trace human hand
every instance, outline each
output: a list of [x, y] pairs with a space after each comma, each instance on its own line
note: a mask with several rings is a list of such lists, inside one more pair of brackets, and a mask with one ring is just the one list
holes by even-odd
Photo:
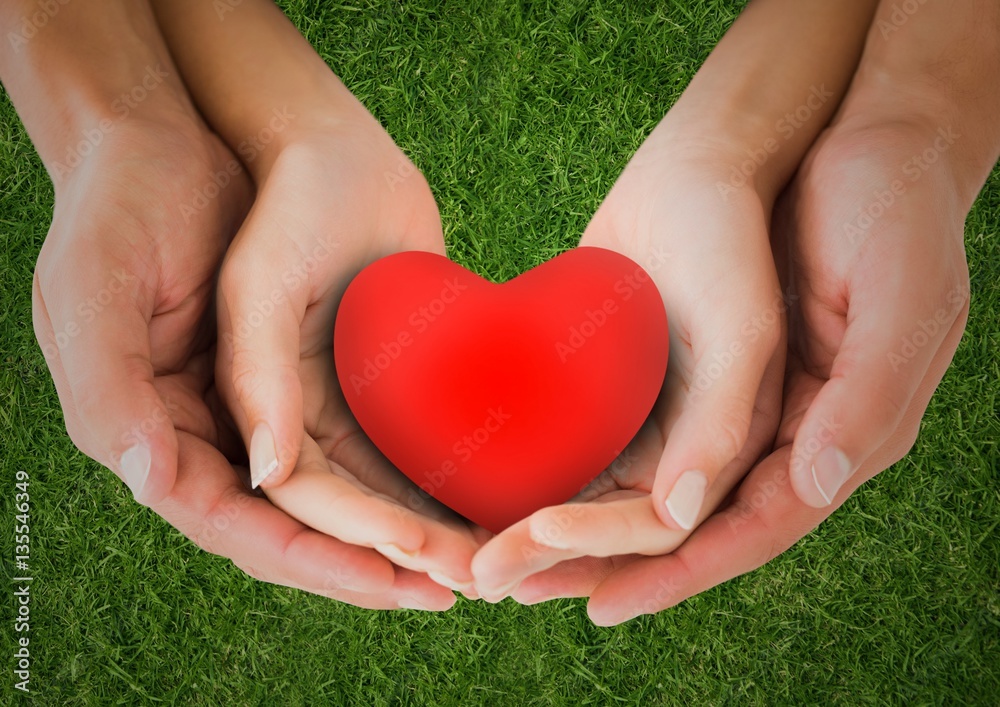
[[338, 387], [331, 353], [336, 306], [349, 281], [373, 259], [402, 250], [445, 251], [436, 204], [426, 182], [364, 106], [354, 97], [271, 0], [248, 0], [222, 24], [211, 6], [196, 0], [153, 2], [158, 22], [200, 110], [230, 146], [249, 146], [248, 168], [259, 190], [253, 208], [229, 250], [221, 271], [218, 301], [219, 349], [216, 380], [249, 451], [252, 475], [274, 503], [308, 525], [356, 546], [358, 552], [374, 547], [420, 579], [425, 607], [448, 608], [455, 597], [438, 583], [470, 591], [469, 561], [479, 542], [464, 521], [427, 498], [380, 455], [351, 416]]
[[[33, 325], [57, 388], [70, 437], [85, 453], [117, 471], [136, 496], [203, 548], [226, 557], [253, 576], [376, 609], [432, 603], [443, 591], [425, 577], [397, 569], [377, 553], [347, 545], [303, 525], [245, 487], [246, 467], [233, 465], [246, 456], [214, 389], [215, 327], [213, 288], [223, 253], [250, 204], [252, 188], [238, 161], [200, 119], [179, 79], [145, 2], [105, 7], [68, 5], [28, 47], [0, 49], [0, 74], [54, 182], [57, 201], [52, 225], [38, 260], [33, 287]], [[4, 5], [0, 24], [18, 17], [17, 4]], [[106, 34], [117, 41], [108, 46], [94, 40]]]
[[[792, 309], [788, 367], [781, 424], [773, 453], [751, 471], [725, 507], [706, 520], [679, 549], [667, 557], [643, 559], [601, 577], [595, 572], [581, 581], [565, 572], [533, 578], [532, 592], [591, 596], [589, 612], [598, 624], [614, 624], [640, 613], [654, 613], [721, 582], [765, 564], [807, 534], [844, 502], [857, 487], [903, 457], [914, 444], [923, 412], [955, 353], [967, 320], [969, 284], [963, 245], [963, 220], [971, 202], [957, 187], [942, 151], [940, 167], [921, 172], [913, 157], [935, 146], [948, 150], [944, 132], [928, 126], [895, 124], [863, 129], [833, 129], [818, 141], [781, 205], [776, 252], [787, 244], [791, 255], [790, 276], [797, 297]], [[888, 193], [895, 198], [884, 210], [872, 206], [889, 200]]]
[[348, 409], [337, 382], [332, 351], [334, 321], [339, 300], [353, 276], [377, 257], [411, 249], [445, 254], [437, 207], [425, 180], [372, 117], [356, 102], [337, 125], [288, 142], [263, 179], [254, 208], [230, 249], [221, 272], [219, 304], [220, 348], [218, 375], [221, 390], [250, 449], [251, 470], [273, 502], [304, 523], [354, 546], [372, 547], [403, 567], [428, 573], [441, 584], [471, 593], [470, 560], [479, 543], [465, 521], [432, 500], [418, 496], [418, 488], [391, 465], [365, 436]]
[[645, 267], [664, 300], [670, 331], [670, 360], [661, 394], [648, 420], [617, 461], [569, 504], [540, 510], [487, 542], [472, 563], [481, 594], [497, 600], [529, 576], [578, 557], [604, 558], [595, 564], [610, 569], [630, 554], [657, 555], [674, 550], [772, 442], [778, 419], [783, 365], [784, 306], [768, 241], [765, 207], [753, 187], [719, 190], [728, 161], [724, 152], [705, 147], [691, 160], [678, 159], [674, 146], [656, 130], [631, 160], [589, 225], [580, 244], [608, 248], [623, 253]]
[[[225, 248], [248, 207], [252, 189], [234, 157], [215, 136], [195, 126], [131, 120], [107, 136], [99, 149], [57, 186], [57, 205], [51, 229], [40, 255], [34, 283], [34, 325], [57, 387], [71, 438], [85, 453], [117, 471], [139, 499], [204, 549], [228, 558], [251, 576], [371, 608], [426, 605], [441, 600], [441, 588], [419, 575], [397, 569], [376, 553], [339, 542], [294, 520], [267, 500], [249, 492], [247, 470], [228, 461], [243, 456], [242, 447], [214, 387], [215, 338], [212, 289]], [[196, 208], [190, 200], [222, 172], [231, 177], [217, 197]]]
[[[721, 40], [676, 103], [633, 158], [587, 230], [582, 242], [620, 250], [651, 270], [666, 304], [671, 332], [671, 354], [665, 386], [648, 424], [640, 431], [622, 459], [579, 498], [599, 501], [546, 509], [494, 539], [475, 557], [476, 582], [494, 599], [532, 573], [560, 563], [547, 572], [576, 574], [578, 583], [594, 585], [605, 573], [644, 554], [659, 554], [677, 546], [772, 441], [778, 419], [785, 350], [783, 317], [785, 310], [768, 244], [768, 228], [774, 200], [831, 114], [849, 82], [874, 11], [874, 0], [842, 6], [818, 4], [804, 7], [780, 0], [751, 3]], [[513, 596], [526, 600], [559, 595], [560, 587], [545, 586], [546, 571], [523, 582]]]
[[963, 221], [1000, 154], [998, 70], [1000, 11], [994, 3], [979, 1], [960, 6], [930, 4], [902, 28], [892, 23], [895, 4], [882, 2], [875, 25], [895, 32], [872, 31], [854, 81], [832, 125], [813, 146], [776, 212], [775, 258], [795, 294], [790, 321], [789, 357], [781, 424], [773, 453], [752, 470], [723, 509], [705, 521], [677, 551], [666, 557], [635, 561], [603, 578], [599, 572], [551, 573], [531, 586], [535, 596], [591, 596], [589, 612], [597, 624], [615, 624], [641, 613], [654, 613], [769, 561], [818, 525], [861, 484], [904, 456], [916, 439], [921, 418], [959, 343], [968, 313], [969, 283], [963, 243]]

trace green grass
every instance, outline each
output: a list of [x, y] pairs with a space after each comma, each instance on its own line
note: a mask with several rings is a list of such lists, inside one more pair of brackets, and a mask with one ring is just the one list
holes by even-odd
[[[33, 684], [36, 704], [101, 704], [157, 701], [201, 704], [304, 704], [803, 704], [994, 704], [1000, 691], [1000, 495], [998, 489], [1000, 302], [1000, 172], [995, 172], [969, 216], [966, 235], [972, 276], [972, 310], [968, 329], [950, 370], [928, 409], [917, 446], [907, 458], [866, 485], [819, 529], [765, 568], [707, 592], [669, 611], [606, 630], [589, 624], [582, 601], [559, 601], [534, 607], [464, 601], [447, 614], [374, 613], [249, 579], [225, 560], [201, 552], [152, 512], [137, 506], [112, 474], [76, 451], [66, 435], [54, 387], [32, 333], [30, 288], [33, 268], [51, 216], [53, 189], [5, 94], [0, 102], [0, 358], [0, 436], [5, 567], [10, 563], [14, 471], [23, 469], [32, 475], [34, 591], [32, 610]], [[304, 33], [426, 174], [440, 203], [451, 257], [491, 278], [504, 280], [572, 246], [624, 164], [678, 95], [739, 10], [742, 2], [555, 2], [535, 11], [525, 4], [485, 3], [473, 11], [365, 1], [350, 7], [313, 0], [287, 0], [283, 6]], [[12, 692], [13, 625], [5, 620], [3, 690]]]

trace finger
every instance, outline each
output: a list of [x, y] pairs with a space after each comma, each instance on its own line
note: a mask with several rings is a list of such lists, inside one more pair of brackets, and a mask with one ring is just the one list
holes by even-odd
[[414, 570], [430, 573], [435, 581], [454, 590], [472, 592], [471, 558], [485, 540], [478, 540], [465, 521], [453, 511], [426, 495], [382, 455], [357, 425], [343, 400], [339, 399], [330, 409], [334, 412], [328, 429], [337, 431], [336, 435], [318, 439], [317, 444], [334, 469], [348, 470], [343, 478], [374, 498], [378, 498], [402, 518], [420, 523], [425, 541], [413, 557], [389, 552], [388, 557], [399, 564]]
[[[908, 274], [900, 281], [914, 285], [899, 285], [902, 290], [889, 298], [882, 294], [862, 299], [847, 312], [847, 326], [826, 382], [807, 411], [795, 437], [791, 476], [793, 488], [803, 502], [814, 507], [824, 507], [833, 503], [840, 489], [857, 470], [897, 429], [944, 338], [957, 317], [964, 323], [968, 306], [968, 285], [957, 286], [935, 301], [921, 289], [928, 280]], [[912, 446], [912, 438], [902, 454]]]
[[138, 502], [150, 505], [165, 497], [174, 484], [176, 472], [177, 440], [169, 411], [154, 387], [148, 329], [153, 307], [147, 297], [154, 274], [127, 269], [126, 265], [103, 253], [97, 245], [84, 240], [64, 247], [68, 252], [60, 253], [60, 262], [73, 262], [73, 268], [48, 268], [41, 257], [35, 276], [34, 306], [37, 330], [43, 328], [43, 352], [50, 361], [58, 355], [64, 377], [60, 400], [71, 399], [76, 422], [68, 428], [75, 444], [91, 457], [114, 470], [129, 487]]
[[524, 605], [532, 605], [559, 598], [589, 597], [598, 584], [617, 568], [629, 563], [639, 556], [622, 555], [611, 558], [580, 557], [562, 562], [548, 569], [525, 578], [510, 595], [516, 601]]
[[415, 514], [407, 512], [387, 500], [373, 495], [366, 489], [346, 478], [346, 472], [340, 475], [331, 470], [331, 464], [315, 442], [306, 436], [295, 471], [280, 485], [267, 489], [268, 497], [274, 504], [306, 525], [347, 543], [375, 548], [390, 559], [399, 563], [413, 562], [425, 544], [425, 533]]
[[[467, 592], [474, 591], [474, 579], [471, 569], [472, 560], [479, 547], [468, 533], [463, 532], [433, 520], [423, 523], [425, 542], [414, 561], [403, 565], [411, 569], [427, 572], [433, 580], [453, 590]], [[406, 513], [412, 512], [401, 508]]]
[[379, 610], [410, 609], [425, 611], [445, 611], [452, 607], [456, 601], [455, 595], [430, 579], [427, 575], [402, 568], [397, 568], [395, 581], [389, 589], [383, 592], [370, 593], [342, 590], [314, 592], [361, 608]]
[[542, 509], [504, 531], [483, 546], [473, 559], [473, 571], [480, 594], [489, 601], [498, 601], [515, 590], [526, 579], [567, 561], [586, 556], [605, 557], [629, 554], [660, 554], [676, 548], [687, 535], [687, 531], [677, 531], [665, 527], [653, 511], [647, 493], [631, 498], [632, 492], [623, 492], [624, 497], [594, 503], [576, 503]]
[[524, 578], [549, 568], [561, 562], [576, 557], [572, 551], [562, 550], [539, 544], [531, 538], [528, 519], [523, 519], [506, 529], [483, 545], [472, 559], [471, 570], [475, 580], [475, 587], [481, 597], [494, 604], [511, 593]]
[[[529, 535], [536, 544], [573, 553], [575, 557], [610, 557], [628, 554], [660, 555], [673, 550], [681, 544], [691, 532], [666, 527], [655, 512], [649, 495], [628, 491], [624, 491], [602, 497], [599, 502], [571, 504], [541, 509], [528, 518]], [[712, 486], [706, 493], [704, 507], [709, 510], [715, 508], [729, 490], [729, 485], [719, 483]]]
[[[641, 614], [656, 613], [710, 588], [758, 568], [786, 550], [812, 530], [833, 511], [834, 505], [816, 509], [801, 502], [788, 478], [793, 455], [790, 446], [785, 446], [768, 457], [750, 472], [735, 494], [732, 503], [703, 522], [678, 550], [663, 557], [638, 559], [623, 569], [612, 573], [593, 590], [588, 608], [589, 615], [597, 625], [615, 625]], [[933, 391], [943, 376], [959, 343], [965, 322], [964, 315], [954, 323], [934, 357], [928, 372], [904, 417], [910, 429], [916, 429]], [[862, 466], [860, 471], [843, 486], [834, 503], [838, 507], [865, 480], [878, 473], [899, 457], [900, 434], [893, 434]], [[903, 446], [909, 448], [909, 434], [905, 432]]]
[[645, 554], [661, 554], [679, 545], [688, 532], [665, 527], [654, 510], [649, 495], [643, 494], [638, 496], [592, 503], [579, 503], [541, 509], [528, 518], [529, 534], [536, 544], [571, 552], [575, 556], [605, 557], [630, 553]]
[[911, 449], [918, 434], [923, 416], [936, 389], [941, 382], [954, 357], [963, 335], [968, 317], [968, 304], [954, 321], [936, 353], [911, 400], [910, 405], [897, 429], [891, 433], [883, 445], [866, 460], [858, 473], [864, 478], [866, 473], [874, 474], [890, 467]]
[[153, 506], [154, 510], [204, 550], [231, 559], [237, 566], [266, 581], [305, 588], [311, 591], [347, 590], [368, 593], [386, 592], [394, 584], [394, 570], [390, 562], [373, 550], [344, 543], [306, 526], [292, 518], [265, 499], [249, 495], [233, 469], [218, 451], [202, 440], [187, 433], [180, 433], [177, 483], [169, 496]]
[[[680, 546], [691, 532], [667, 528], [655, 513], [649, 495], [633, 491], [620, 491], [601, 497], [597, 502], [568, 504], [542, 509], [527, 519], [527, 536], [540, 551], [528, 552], [523, 530], [514, 526], [517, 535], [505, 537], [512, 530], [503, 531], [487, 552], [481, 551], [473, 561], [485, 583], [489, 580], [486, 590], [490, 598], [503, 597], [500, 587], [516, 598], [538, 596], [537, 601], [556, 596], [581, 596], [585, 589], [592, 589], [603, 576], [589, 578], [573, 577], [569, 585], [559, 568], [573, 565], [576, 559], [592, 559], [607, 558], [611, 565], [624, 562], [623, 558], [644, 555], [662, 555]], [[709, 511], [718, 505], [744, 473], [735, 474], [731, 466], [706, 493], [704, 508]], [[552, 590], [544, 578], [550, 574], [558, 589]], [[610, 572], [606, 564], [598, 564], [599, 569]], [[534, 590], [536, 582], [543, 583]]]
[[301, 324], [309, 302], [310, 288], [305, 285], [307, 274], [303, 267], [304, 258], [288, 225], [273, 219], [275, 194], [265, 188], [248, 217], [221, 268], [218, 303], [219, 317], [219, 376], [235, 420], [248, 446], [252, 486], [270, 488], [280, 484], [295, 467], [303, 437], [303, 396], [299, 373]]
[[829, 514], [830, 509], [815, 509], [800, 502], [788, 482], [787, 472], [791, 449], [785, 447], [767, 458], [748, 475], [738, 490], [733, 503], [705, 520], [673, 554], [652, 558], [642, 558], [611, 574], [594, 589], [588, 607], [588, 613], [595, 624], [605, 626], [615, 625], [641, 614], [655, 613], [675, 605], [687, 598], [729, 579], [757, 568], [795, 543]]
[[739, 333], [735, 339], [720, 338], [698, 357], [686, 398], [676, 403], [684, 406], [668, 434], [651, 493], [653, 509], [664, 525], [675, 530], [690, 530], [708, 511], [705, 502], [706, 494], [720, 475], [745, 450], [754, 421], [754, 414], [765, 373], [775, 358], [776, 349], [783, 335], [784, 301], [776, 292], [774, 298], [762, 309], [732, 323], [726, 330]]
[[338, 391], [336, 402], [325, 409], [332, 412], [328, 423], [320, 426], [327, 435], [315, 437], [325, 457], [346, 470], [367, 489], [397, 501], [418, 514], [421, 518], [426, 517], [447, 524], [454, 524], [460, 517], [453, 511], [423, 492], [418, 486], [395, 467], [378, 449], [361, 429], [351, 414], [346, 403]]

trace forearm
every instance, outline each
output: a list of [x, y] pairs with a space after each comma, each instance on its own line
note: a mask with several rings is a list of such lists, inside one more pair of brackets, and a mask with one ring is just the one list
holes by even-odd
[[[306, 132], [352, 120], [373, 121], [366, 111], [271, 0], [246, 0], [221, 12], [216, 4], [198, 0], [153, 0], [153, 7], [163, 32], [195, 100], [207, 120], [231, 147], [239, 151], [259, 184], [282, 148]], [[268, 139], [257, 139], [263, 133]]]
[[[1000, 28], [1000, 5], [994, 0], [969, 0], [959, 3], [934, 0], [915, 5], [908, 14], [902, 4], [884, 0], [879, 6], [860, 65], [837, 120], [839, 128], [854, 130], [886, 126], [915, 125], [917, 135], [926, 143], [913, 146], [916, 154], [930, 148], [953, 167], [956, 184], [969, 207], [1000, 156]], [[933, 142], [942, 132], [948, 140], [935, 146]]]
[[155, 22], [148, 2], [74, 2], [54, 5], [44, 13], [36, 0], [10, 0], [0, 4], [0, 31], [6, 39], [0, 43], [0, 76], [33, 142], [57, 187], [65, 164], [85, 157], [127, 118], [139, 116], [190, 122], [195, 114]]
[[717, 45], [675, 105], [670, 110], [657, 130], [675, 154], [707, 152], [725, 157], [727, 171], [738, 170], [749, 158], [752, 169], [742, 168], [742, 177], [755, 186], [767, 203], [772, 202], [835, 111], [856, 68], [878, 0], [851, 0], [845, 3], [822, 0], [753, 0]]

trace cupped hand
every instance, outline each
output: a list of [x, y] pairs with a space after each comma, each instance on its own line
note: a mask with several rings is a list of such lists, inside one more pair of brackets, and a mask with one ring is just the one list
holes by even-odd
[[305, 524], [355, 546], [373, 548], [400, 565], [426, 574], [445, 586], [471, 592], [470, 561], [480, 542], [466, 521], [424, 496], [374, 447], [352, 416], [337, 383], [332, 350], [334, 322], [339, 301], [350, 280], [366, 265], [380, 257], [401, 251], [421, 250], [445, 254], [438, 209], [425, 180], [374, 119], [357, 103], [332, 123], [284, 145], [260, 183], [255, 205], [228, 253], [221, 272], [219, 304], [220, 350], [218, 373], [220, 389], [248, 446], [252, 475], [274, 503]]
[[695, 525], [713, 509], [772, 441], [780, 411], [785, 302], [782, 298], [768, 240], [768, 209], [751, 185], [730, 185], [727, 153], [710, 145], [682, 151], [655, 131], [630, 162], [587, 228], [580, 245], [600, 246], [623, 253], [644, 267], [664, 298], [670, 332], [670, 357], [664, 386], [648, 420], [615, 463], [569, 504], [540, 510], [487, 542], [472, 564], [481, 595], [495, 601], [514, 590], [515, 598], [559, 594], [545, 583], [546, 570], [596, 578], [641, 555], [660, 555], [677, 547]]
[[213, 288], [224, 251], [249, 206], [252, 188], [239, 163], [213, 134], [187, 121], [132, 118], [107, 134], [97, 150], [57, 183], [55, 216], [37, 264], [33, 290], [35, 331], [55, 382], [70, 437], [84, 453], [117, 471], [135, 495], [202, 548], [228, 558], [252, 576], [373, 608], [442, 604], [454, 601], [423, 576], [397, 569], [375, 552], [347, 545], [303, 525], [266, 500], [249, 492], [247, 469], [229, 461], [246, 456], [214, 388], [215, 339]]
[[[184, 372], [196, 369], [199, 385], [204, 382], [205, 356], [214, 343], [211, 310], [213, 284], [224, 250], [248, 207], [252, 188], [240, 169], [227, 172], [227, 162], [239, 165], [218, 139], [189, 120], [131, 117], [108, 133], [96, 149], [72, 169], [58, 171], [53, 221], [38, 258], [33, 285], [33, 315], [36, 334], [56, 384], [68, 431], [75, 444], [89, 456], [116, 470], [142, 504], [153, 505], [172, 493], [177, 473], [178, 443], [172, 418], [185, 419], [213, 443], [220, 441], [200, 402], [196, 411], [183, 408], [178, 400], [164, 399], [158, 387], [167, 378], [183, 381], [184, 402], [190, 402], [188, 391], [202, 392]], [[213, 177], [221, 171], [227, 183], [220, 193]], [[216, 198], [204, 199], [206, 187], [216, 189]]]
[[[673, 606], [690, 596], [765, 564], [806, 535], [843, 503], [857, 487], [906, 455], [916, 439], [921, 417], [955, 353], [967, 320], [969, 284], [963, 241], [963, 223], [972, 199], [959, 188], [948, 164], [949, 132], [934, 125], [896, 122], [866, 127], [834, 126], [818, 140], [780, 204], [776, 221], [776, 257], [788, 248], [790, 280], [796, 295], [790, 318], [789, 360], [781, 424], [774, 451], [750, 472], [725, 506], [701, 524], [680, 548], [666, 557], [640, 559], [609, 573], [551, 572], [530, 588], [533, 595], [590, 596], [589, 613], [597, 623], [608, 625]], [[923, 156], [934, 150], [934, 165]]]

